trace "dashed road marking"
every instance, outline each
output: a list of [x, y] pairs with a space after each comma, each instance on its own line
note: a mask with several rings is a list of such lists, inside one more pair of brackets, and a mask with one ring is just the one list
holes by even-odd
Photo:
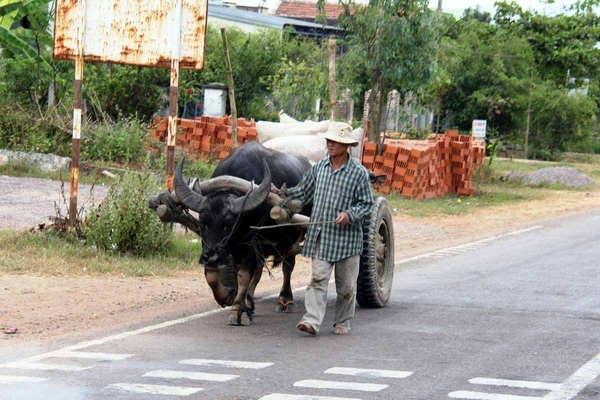
[[276, 393], [261, 397], [259, 400], [359, 400], [361, 399], [351, 398], [330, 397], [322, 396], [297, 395], [289, 394], [285, 394]]
[[144, 374], [143, 377], [152, 377], [174, 379], [184, 379], [197, 380], [219, 382], [224, 382], [229, 381], [235, 379], [239, 377], [238, 375], [218, 374], [211, 373], [197, 372], [188, 371], [166, 370], [155, 370]]
[[89, 352], [67, 351], [62, 352], [57, 352], [52, 355], [53, 358], [68, 358], [89, 359], [111, 361], [118, 361], [126, 359], [133, 356], [132, 354], [119, 354], [109, 353]]
[[177, 386], [154, 385], [144, 384], [117, 383], [106, 386], [107, 389], [113, 389], [128, 392], [143, 394], [169, 395], [178, 396], [188, 396], [204, 390], [204, 388], [183, 387]]
[[294, 383], [293, 387], [299, 387], [321, 389], [351, 390], [359, 391], [376, 392], [380, 391], [388, 387], [388, 385], [380, 384], [361, 383], [353, 382], [339, 382], [335, 381], [313, 380], [303, 380]]
[[405, 378], [411, 376], [414, 372], [406, 371], [385, 370], [367, 369], [345, 368], [338, 367], [328, 369], [323, 373], [329, 374], [333, 374], [353, 376], [368, 378]]
[[397, 261], [394, 265], [397, 266], [419, 260], [430, 258], [440, 258], [449, 255], [448, 252], [458, 252], [449, 254], [456, 254], [465, 252], [483, 246], [489, 242], [499, 239], [533, 231], [542, 228], [542, 226], [535, 226], [528, 228], [503, 234], [461, 245], [447, 248], [424, 254]]
[[453, 398], [475, 400], [541, 400], [545, 397], [539, 397], [519, 396], [503, 394], [496, 394], [475, 392], [465, 391], [459, 391], [457, 392], [453, 392], [449, 394], [449, 397]]
[[16, 369], [33, 370], [56, 370], [61, 371], [74, 372], [81, 371], [89, 369], [94, 367], [82, 367], [73, 365], [61, 364], [42, 363], [24, 362], [20, 362], [14, 363], [5, 364], [1, 367], [6, 368]]
[[4, 376], [0, 375], [0, 384], [6, 384], [29, 383], [37, 383], [42, 382], [48, 380], [48, 378], [43, 378], [24, 376]]
[[545, 397], [544, 400], [569, 400], [575, 398], [580, 391], [600, 376], [600, 354], [598, 354], [579, 369], [572, 375], [563, 382], [560, 388], [554, 391]]
[[267, 362], [250, 362], [244, 361], [222, 360], [196, 359], [188, 359], [179, 361], [180, 364], [200, 366], [220, 366], [229, 368], [250, 369], [261, 369], [269, 367], [273, 365], [273, 363]]
[[469, 380], [470, 383], [475, 384], [495, 386], [501, 386], [533, 389], [554, 391], [560, 388], [562, 384], [554, 383], [549, 383], [529, 381], [515, 380], [509, 380], [489, 378], [474, 378]]

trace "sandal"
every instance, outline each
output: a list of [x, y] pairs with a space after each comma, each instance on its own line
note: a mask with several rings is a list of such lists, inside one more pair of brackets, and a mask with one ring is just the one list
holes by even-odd
[[296, 325], [296, 327], [297, 329], [303, 332], [305, 332], [311, 335], [316, 335], [317, 332], [315, 330], [311, 325], [305, 322], [301, 322]]

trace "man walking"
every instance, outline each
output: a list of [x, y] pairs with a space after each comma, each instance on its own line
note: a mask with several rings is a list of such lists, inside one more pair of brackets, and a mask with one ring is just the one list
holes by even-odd
[[331, 274], [335, 267], [336, 303], [334, 333], [342, 335], [350, 333], [350, 320], [354, 317], [357, 279], [363, 243], [362, 222], [363, 216], [370, 211], [374, 203], [368, 174], [365, 168], [349, 156], [348, 150], [349, 146], [357, 146], [359, 142], [351, 137], [352, 129], [348, 124], [332, 122], [326, 134], [328, 156], [315, 164], [304, 176], [300, 183], [292, 188], [280, 190], [272, 186], [272, 190], [288, 198], [301, 200], [306, 205], [313, 203], [311, 222], [320, 222], [309, 227], [304, 244], [303, 255], [312, 258], [312, 272], [311, 281], [307, 289], [305, 300], [306, 313], [297, 325], [297, 329], [312, 335], [317, 334], [320, 330], [326, 309], [328, 285]]

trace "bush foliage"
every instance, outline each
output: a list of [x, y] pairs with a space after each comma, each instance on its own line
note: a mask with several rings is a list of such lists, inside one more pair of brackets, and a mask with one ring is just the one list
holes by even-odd
[[112, 187], [107, 196], [98, 208], [91, 211], [83, 227], [84, 236], [88, 245], [104, 250], [145, 256], [162, 252], [169, 248], [173, 237], [172, 226], [161, 222], [155, 214], [148, 206], [148, 199], [150, 195], [155, 195], [161, 191], [161, 185], [157, 179], [152, 176], [129, 173], [124, 175], [119, 182]]

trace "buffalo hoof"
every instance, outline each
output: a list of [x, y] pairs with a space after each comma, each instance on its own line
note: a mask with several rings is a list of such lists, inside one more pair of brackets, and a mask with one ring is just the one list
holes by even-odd
[[284, 301], [279, 301], [276, 307], [275, 311], [281, 313], [293, 313], [294, 309], [294, 305], [293, 301], [283, 302]]
[[228, 325], [235, 326], [249, 326], [253, 317], [253, 311], [246, 307], [242, 307], [239, 309], [232, 309], [232, 310], [228, 318]]
[[247, 305], [251, 310], [255, 310], [255, 303], [254, 298], [250, 295], [247, 296], [247, 302], [246, 300]]

